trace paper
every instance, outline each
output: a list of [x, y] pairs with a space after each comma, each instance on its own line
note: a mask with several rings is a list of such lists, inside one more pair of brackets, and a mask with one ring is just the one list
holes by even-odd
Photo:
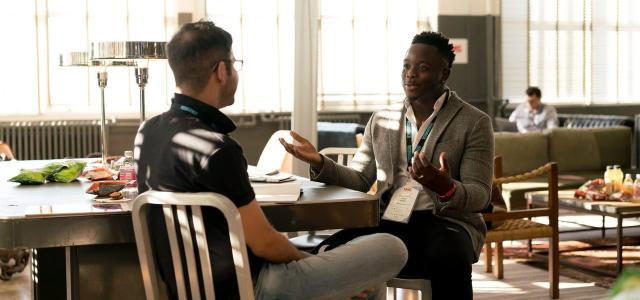
[[388, 206], [383, 214], [382, 219], [387, 220], [404, 223], [408, 223], [410, 217], [416, 202], [419, 191], [414, 187], [410, 184], [406, 184], [395, 191], [392, 197]]
[[286, 182], [295, 180], [295, 176], [294, 178], [293, 175], [286, 173], [282, 173], [277, 170], [262, 170], [252, 166], [249, 166], [247, 172], [248, 170], [249, 180], [252, 182], [269, 182], [273, 183]]
[[296, 202], [300, 196], [301, 184], [300, 180], [292, 179], [292, 181], [278, 183], [258, 182], [250, 182], [256, 195], [256, 200], [260, 202], [266, 202], [289, 203]]

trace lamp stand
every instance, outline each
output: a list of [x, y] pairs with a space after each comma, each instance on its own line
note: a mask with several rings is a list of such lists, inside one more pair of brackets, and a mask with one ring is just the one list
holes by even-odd
[[135, 70], [136, 82], [138, 85], [140, 89], [140, 122], [142, 123], [145, 119], [145, 87], [148, 81], [148, 68], [146, 67], [136, 67]]
[[105, 168], [107, 168], [107, 160], [108, 146], [106, 132], [106, 124], [105, 101], [105, 96], [104, 91], [107, 85], [108, 73], [105, 71], [99, 71], [97, 74], [98, 82], [101, 92], [101, 132], [102, 148], [101, 146], [102, 154], [102, 163]]

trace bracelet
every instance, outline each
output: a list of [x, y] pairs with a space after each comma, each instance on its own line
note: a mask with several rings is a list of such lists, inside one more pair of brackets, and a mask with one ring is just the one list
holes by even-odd
[[444, 201], [449, 200], [449, 198], [451, 198], [457, 189], [457, 185], [454, 180], [453, 182], [452, 180], [452, 184], [448, 191], [445, 194], [441, 195], [437, 195], [439, 200], [443, 200]]

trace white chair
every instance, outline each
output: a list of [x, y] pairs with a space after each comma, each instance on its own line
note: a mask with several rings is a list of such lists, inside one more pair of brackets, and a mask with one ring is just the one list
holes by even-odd
[[330, 147], [320, 150], [319, 153], [321, 154], [331, 158], [331, 159], [335, 158], [336, 163], [346, 166], [352, 160], [358, 149], [357, 148], [337, 147]]
[[[391, 296], [393, 300], [396, 300], [397, 296], [396, 288], [405, 289], [411, 290], [420, 291], [421, 296], [421, 300], [431, 300], [431, 285], [429, 280], [423, 279], [413, 279], [395, 278], [387, 281], [387, 287], [393, 291]], [[390, 294], [386, 296], [389, 298]]]
[[[164, 213], [174, 270], [177, 289], [179, 300], [187, 300], [187, 288], [191, 291], [191, 299], [215, 299], [212, 271], [201, 207], [208, 206], [216, 208], [224, 214], [228, 224], [230, 239], [240, 295], [240, 299], [247, 300], [254, 299], [252, 282], [242, 224], [239, 212], [236, 207], [229, 199], [222, 195], [214, 193], [180, 193], [149, 191], [142, 194], [136, 198], [133, 205], [132, 214], [135, 236], [147, 300], [160, 299], [158, 275], [151, 242], [150, 232], [148, 226], [149, 208], [156, 205], [162, 207]], [[204, 295], [200, 294], [201, 289], [198, 278], [198, 273], [202, 273]], [[196, 254], [200, 259], [201, 263], [199, 269], [195, 261]], [[180, 235], [183, 243], [178, 243], [178, 235]], [[188, 283], [184, 279], [185, 272], [188, 276]], [[193, 247], [193, 240], [196, 241], [197, 249]], [[186, 267], [182, 265], [183, 259], [186, 263]], [[176, 229], [176, 221], [180, 229]], [[186, 254], [181, 258], [181, 252]], [[189, 229], [193, 228], [193, 234]]]
[[291, 140], [289, 130], [279, 130], [272, 134], [272, 135], [263, 149], [260, 156], [256, 167], [262, 170], [269, 171], [276, 170], [287, 173], [292, 173], [292, 157], [279, 142], [279, 137], [289, 141]]

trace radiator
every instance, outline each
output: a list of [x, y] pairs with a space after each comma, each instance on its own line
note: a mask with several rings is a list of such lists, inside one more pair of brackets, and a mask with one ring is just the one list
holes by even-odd
[[[32, 121], [0, 122], [0, 140], [10, 145], [16, 158], [20, 160], [58, 159], [63, 158], [75, 158], [86, 157], [91, 154], [101, 152], [101, 130], [99, 121], [92, 120], [90, 121]], [[108, 135], [108, 125], [107, 130]]]

